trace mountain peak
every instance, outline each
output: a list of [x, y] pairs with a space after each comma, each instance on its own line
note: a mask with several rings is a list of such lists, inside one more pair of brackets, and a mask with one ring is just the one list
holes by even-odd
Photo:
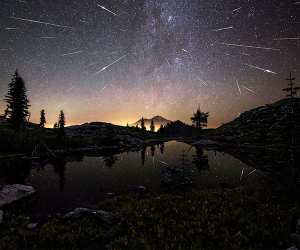
[[[162, 125], [164, 126], [171, 122], [171, 120], [169, 120], [159, 115], [157, 115], [149, 119], [145, 118], [144, 119], [143, 117], [146, 128], [150, 128], [151, 121], [153, 120], [156, 130], [157, 129]], [[137, 126], [135, 125], [141, 126], [141, 122], [142, 118], [140, 119], [136, 122], [131, 125], [133, 126]]]

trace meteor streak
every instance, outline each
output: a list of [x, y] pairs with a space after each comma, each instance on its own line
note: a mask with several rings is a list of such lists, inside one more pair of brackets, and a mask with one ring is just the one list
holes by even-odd
[[216, 32], [226, 30], [233, 29], [233, 26], [229, 26], [231, 27], [226, 27], [218, 29], [212, 30]]
[[97, 2], [97, 6], [110, 13], [114, 15], [114, 16], [118, 16], [118, 14], [117, 14], [103, 6], [98, 4]]
[[47, 22], [45, 22], [37, 20], [28, 19], [15, 17], [11, 16], [13, 17], [9, 17], [9, 18], [17, 20], [26, 22], [37, 23], [46, 25], [51, 26], [64, 28], [73, 29], [72, 27], [68, 26], [60, 25]]
[[257, 69], [262, 71], [266, 73], [277, 74], [276, 72], [270, 71], [272, 70], [262, 68], [254, 65], [246, 64], [245, 65], [251, 68]]
[[276, 38], [272, 40], [277, 41], [291, 40], [300, 40], [300, 37], [296, 37], [292, 38]]
[[81, 53], [84, 51], [80, 50], [82, 51], [77, 51], [69, 53], [63, 54], [60, 56], [67, 56]]
[[115, 64], [120, 61], [127, 56], [127, 54], [119, 58], [110, 64], [104, 67], [100, 70], [95, 73], [96, 74], [98, 74], [104, 71]]
[[220, 43], [220, 44], [228, 46], [239, 47], [247, 48], [260, 49], [267, 50], [280, 51], [280, 49], [275, 48], [271, 48], [258, 46], [254, 46], [239, 44], [225, 43], [224, 42]]
[[40, 37], [40, 39], [55, 39], [57, 37]]
[[253, 93], [254, 93], [256, 92], [252, 90], [243, 85], [242, 84], [243, 88], [244, 88], [250, 92]]
[[239, 92], [241, 96], [241, 94], [242, 94], [239, 84], [238, 80], [236, 80], [236, 84]]
[[242, 7], [238, 7], [240, 8], [237, 8], [233, 10], [232, 9], [232, 14], [233, 14], [241, 9], [242, 9]]

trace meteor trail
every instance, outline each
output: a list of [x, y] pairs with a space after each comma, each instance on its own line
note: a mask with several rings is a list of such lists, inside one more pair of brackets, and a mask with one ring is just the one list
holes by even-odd
[[45, 22], [36, 20], [21, 18], [15, 17], [11, 16], [13, 17], [9, 17], [9, 18], [17, 20], [26, 22], [37, 23], [51, 26], [64, 28], [73, 29], [72, 27], [68, 26], [61, 25]]
[[262, 71], [266, 73], [277, 74], [276, 72], [270, 71], [272, 70], [262, 68], [254, 65], [246, 64], [245, 65], [251, 68], [257, 69]]
[[300, 40], [300, 37], [296, 37], [292, 38], [276, 38], [272, 40], [277, 41], [290, 40]]
[[9, 30], [16, 30], [18, 28], [7, 27], [4, 29]]
[[112, 66], [118, 62], [120, 61], [127, 56], [127, 54], [119, 58], [110, 64], [104, 67], [100, 70], [95, 73], [96, 74], [98, 74], [104, 71], [108, 68]]
[[97, 2], [97, 6], [110, 13], [114, 15], [114, 16], [118, 16], [118, 14], [117, 14], [103, 6], [98, 4]]
[[212, 30], [216, 32], [230, 29], [233, 29], [233, 26], [229, 26], [231, 27], [226, 27], [218, 29]]
[[280, 49], [275, 48], [271, 48], [258, 46], [254, 46], [239, 44], [225, 43], [224, 42], [220, 43], [220, 44], [228, 46], [239, 47], [247, 48], [260, 49], [267, 50], [280, 51]]
[[232, 9], [232, 14], [233, 14], [241, 9], [242, 9], [242, 7], [238, 7], [240, 8], [237, 8], [233, 10]]
[[250, 92], [253, 93], [254, 93], [256, 92], [252, 90], [243, 85], [242, 84], [243, 88], [244, 88]]
[[81, 50], [79, 51], [72, 52], [70, 53], [63, 54], [60, 56], [67, 56], [81, 53], [84, 51]]
[[242, 94], [239, 84], [238, 80], [236, 80], [236, 84], [239, 92], [241, 96], [241, 94]]
[[40, 39], [55, 39], [57, 37], [40, 37]]

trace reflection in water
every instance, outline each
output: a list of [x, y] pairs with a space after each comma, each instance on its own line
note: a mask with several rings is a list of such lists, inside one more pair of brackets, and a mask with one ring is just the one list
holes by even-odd
[[[0, 183], [22, 183], [31, 185], [37, 188], [39, 198], [36, 207], [36, 214], [45, 214], [66, 211], [75, 207], [93, 205], [97, 203], [109, 192], [117, 194], [127, 193], [132, 187], [144, 186], [149, 190], [156, 192], [166, 191], [162, 187], [161, 183], [162, 177], [171, 189], [174, 184], [183, 190], [193, 182], [193, 187], [197, 189], [213, 188], [220, 187], [220, 183], [232, 183], [233, 186], [240, 185], [240, 175], [243, 168], [246, 175], [254, 170], [230, 155], [206, 150], [198, 147], [194, 148], [186, 144], [172, 141], [155, 146], [142, 148], [140, 152], [128, 152], [117, 155], [95, 156], [87, 156], [77, 155], [55, 160], [39, 160], [34, 163], [25, 160], [0, 162]], [[259, 181], [259, 170], [247, 177]], [[103, 165], [107, 167], [98, 167]]]
[[143, 147], [141, 151], [141, 161], [143, 167], [145, 164], [145, 159], [146, 151], [146, 147]]
[[62, 158], [58, 158], [52, 161], [51, 162], [53, 166], [54, 172], [58, 175], [59, 179], [59, 189], [62, 193], [64, 191], [65, 183], [65, 176], [66, 166], [67, 162], [66, 159]]
[[151, 156], [154, 157], [155, 155], [155, 145], [152, 145], [151, 148]]
[[[201, 147], [195, 147], [195, 155], [193, 155], [192, 163], [196, 166], [199, 171], [206, 170], [208, 170], [209, 169], [208, 156], [204, 155], [203, 148]], [[215, 155], [216, 157], [216, 152]]]
[[164, 147], [165, 147], [164, 143], [161, 143], [159, 146], [161, 154], [164, 154]]
[[112, 168], [114, 165], [118, 160], [118, 159], [115, 155], [111, 155], [109, 156], [105, 156], [104, 159], [105, 166], [109, 168]]

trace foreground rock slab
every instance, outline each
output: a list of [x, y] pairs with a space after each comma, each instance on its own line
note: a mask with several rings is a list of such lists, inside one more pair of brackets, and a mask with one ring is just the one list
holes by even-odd
[[76, 209], [64, 215], [64, 218], [67, 219], [76, 219], [80, 218], [84, 216], [90, 215], [101, 220], [103, 222], [107, 224], [114, 224], [114, 223], [116, 220], [116, 218], [112, 213], [104, 211], [105, 210], [97, 210], [86, 208], [76, 208]]
[[28, 186], [19, 184], [15, 184], [11, 185], [7, 185], [3, 186], [0, 190], [0, 207], [5, 206], [3, 205], [8, 205], [14, 202], [30, 196], [34, 194], [36, 192], [34, 188], [32, 186]]

